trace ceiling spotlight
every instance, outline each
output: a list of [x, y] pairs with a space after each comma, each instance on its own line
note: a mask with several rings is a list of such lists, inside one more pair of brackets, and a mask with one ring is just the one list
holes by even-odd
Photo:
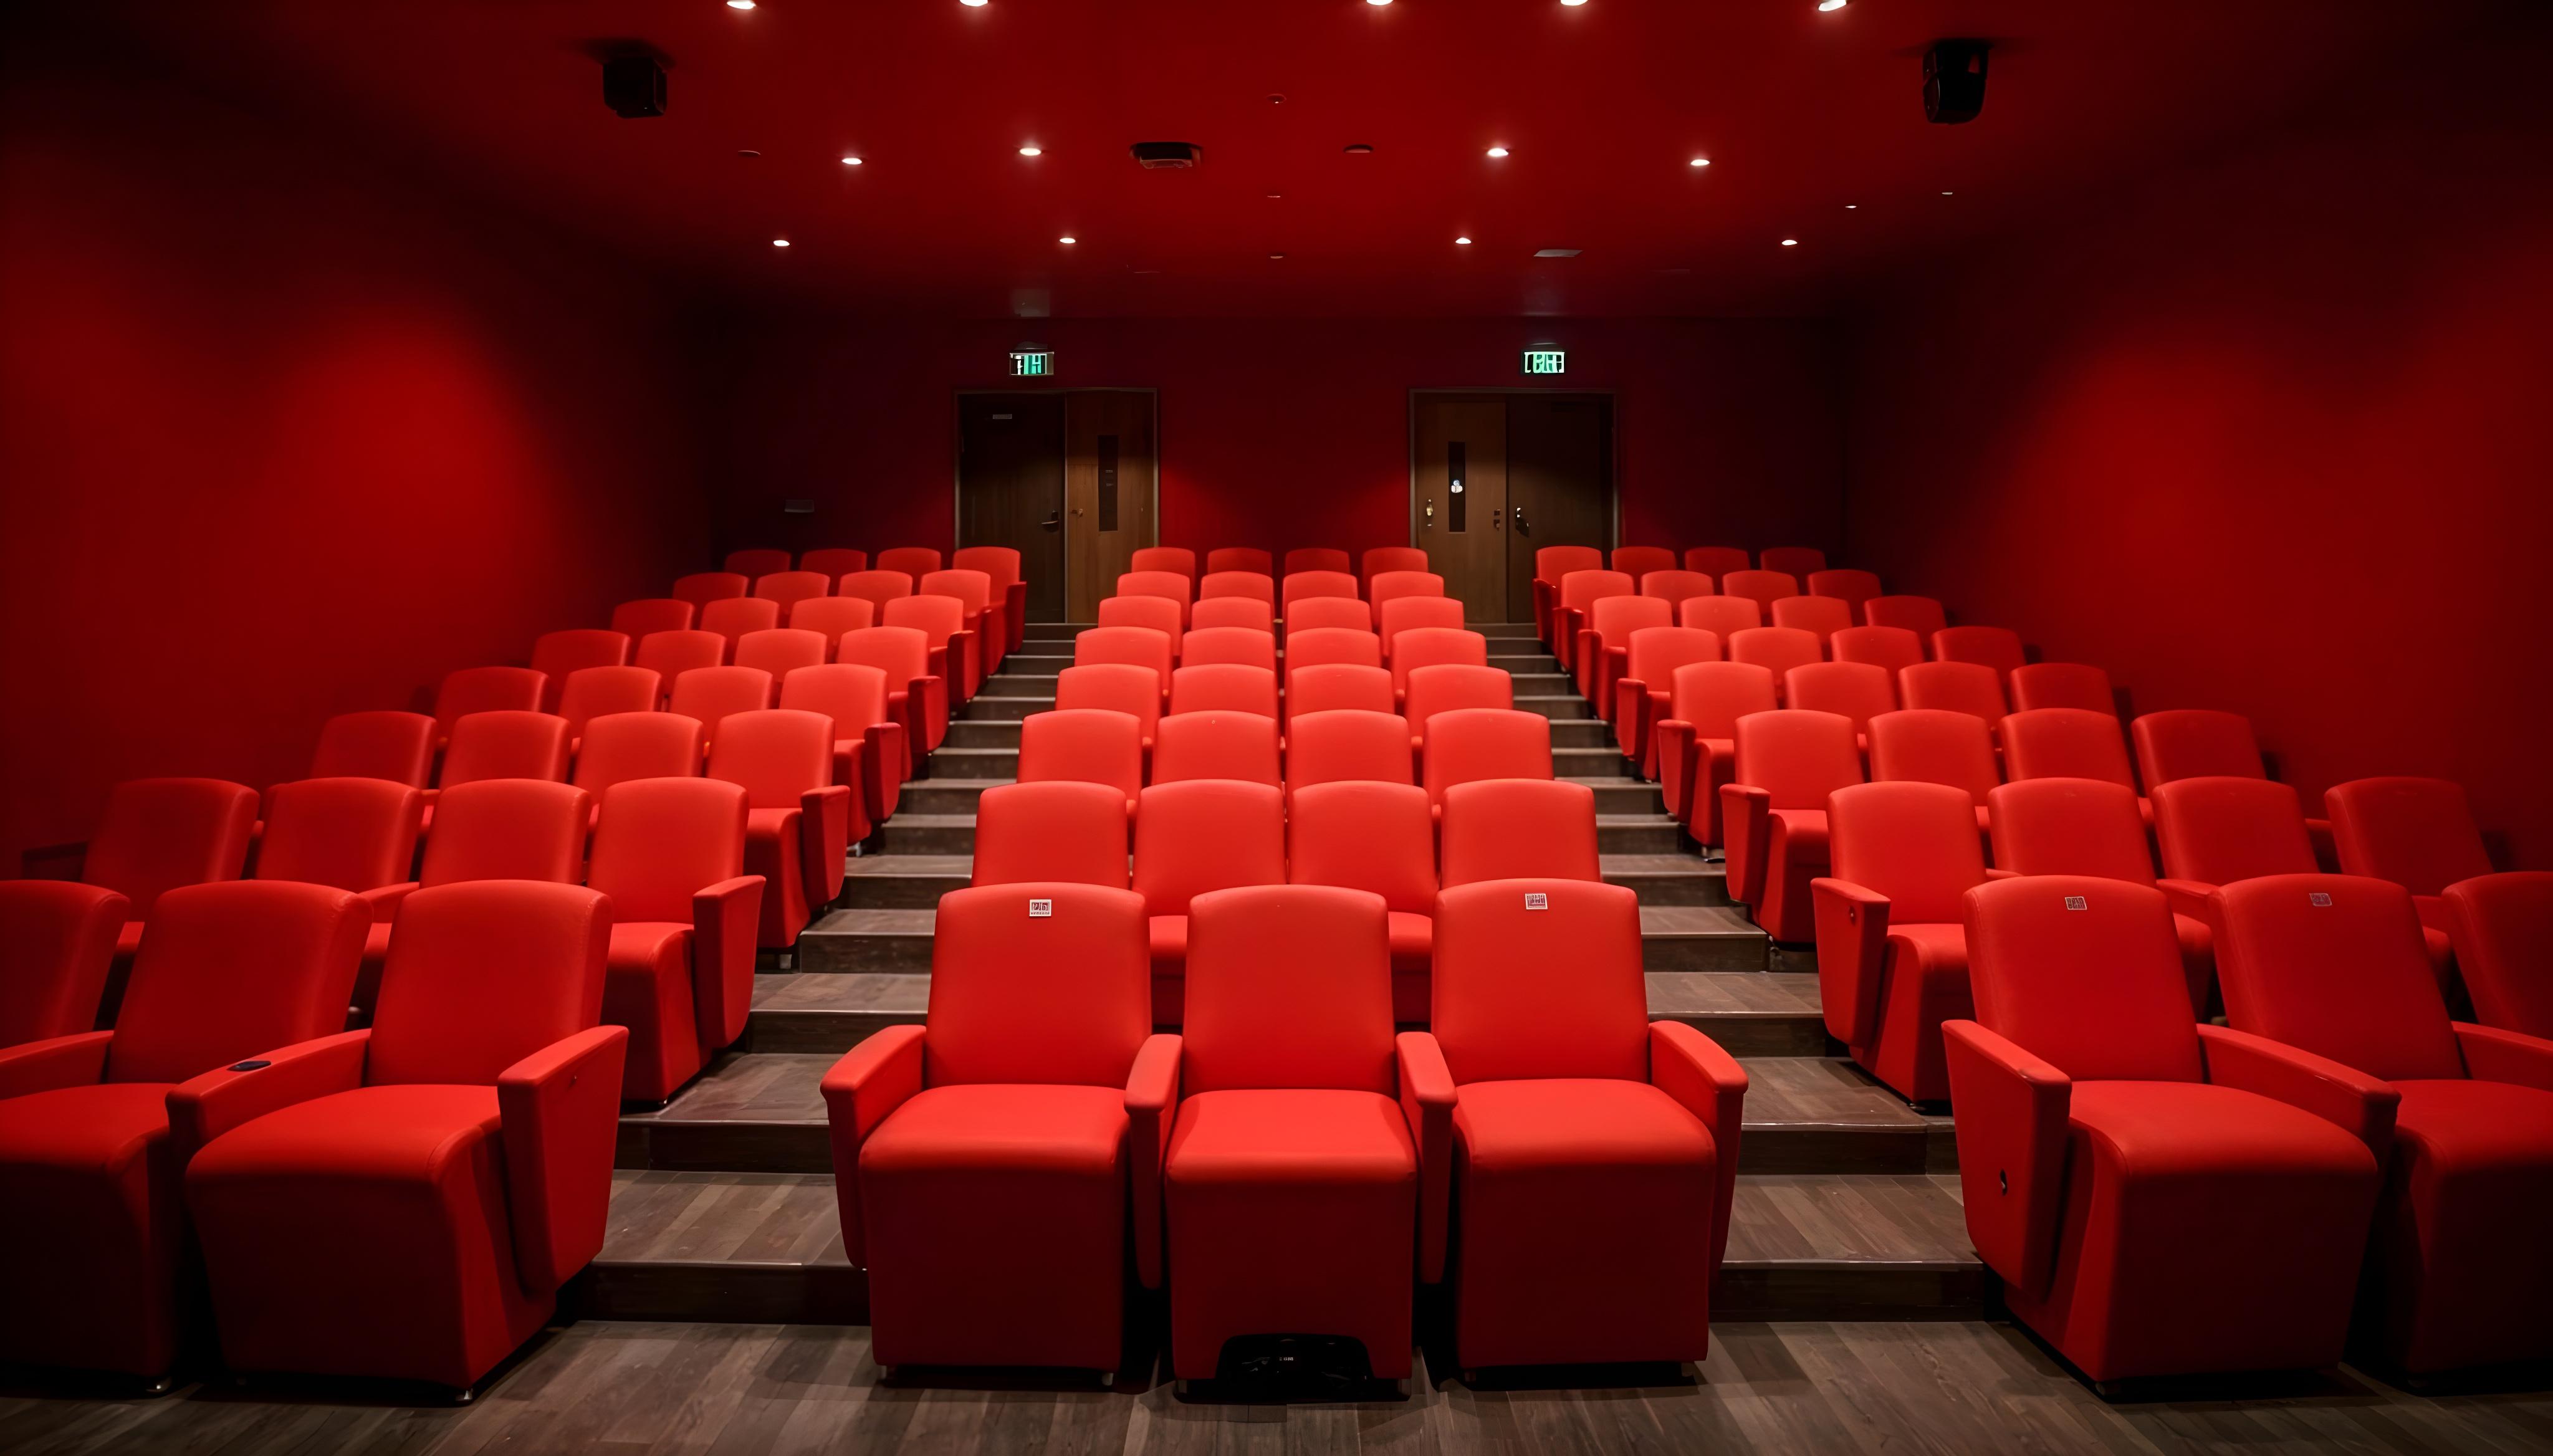
[[1035, 145], [1029, 145], [1018, 148], [1019, 155], [1030, 158], [1035, 158], [1042, 155], [1042, 148]]
[[[1272, 260], [1283, 260], [1286, 255], [1280, 251], [1267, 255]], [[1388, 4], [1390, 0], [1369, 0], [1369, 3]]]
[[1559, 0], [1564, 7], [1577, 7], [1586, 4], [1588, 0]]
[[1698, 168], [1711, 167], [1712, 163], [1708, 157], [1697, 157], [1690, 160], [1689, 167]]
[[[785, 249], [791, 246], [790, 240], [786, 238], [776, 238], [772, 240], [772, 247]], [[748, 0], [747, 6], [739, 8], [750, 8], [750, 0]]]
[[864, 165], [864, 159], [856, 155], [845, 155], [840, 160], [841, 164], [845, 166], [856, 167]]
[[1058, 237], [1057, 242], [1062, 245], [1073, 245], [1077, 243], [1077, 237], [1068, 235]]
[[[1368, 4], [1374, 6], [1386, 6], [1393, 2], [1390, 0], [1367, 0]], [[1271, 255], [1274, 256], [1282, 256], [1280, 255]]]
[[1781, 241], [1780, 246], [1787, 247], [1785, 248], [1798, 246], [1798, 240], [1794, 238], [1786, 238]]
[[1953, 191], [1945, 189], [1940, 194], [1946, 197], [1953, 195]]
[[1493, 159], [1501, 159], [1509, 156], [1509, 150], [1502, 146], [1495, 146], [1488, 149], [1486, 155]]
[[970, 8], [981, 8], [988, 4], [990, 0], [959, 0], [960, 5]]
[[[1819, 12], [1833, 12], [1844, 8], [1848, 0], [1821, 0], [1818, 6]], [[970, 0], [970, 3], [981, 3], [981, 0]]]
[[727, 8], [742, 11], [750, 11], [756, 8], [756, 0], [724, 0]]
[[1459, 246], [1468, 246], [1472, 244], [1473, 240], [1467, 236], [1458, 236], [1454, 241]]

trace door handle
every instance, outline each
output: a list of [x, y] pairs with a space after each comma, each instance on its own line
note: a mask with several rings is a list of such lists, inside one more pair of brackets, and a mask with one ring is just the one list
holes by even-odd
[[1422, 529], [1432, 529], [1434, 510], [1432, 497], [1424, 499]]
[[1058, 530], [1063, 522], [1060, 511], [1052, 514], [1041, 523], [1043, 528], [1050, 530]]
[[1522, 509], [1519, 505], [1512, 507], [1516, 532], [1521, 536], [1530, 537], [1530, 525], [1523, 513]]

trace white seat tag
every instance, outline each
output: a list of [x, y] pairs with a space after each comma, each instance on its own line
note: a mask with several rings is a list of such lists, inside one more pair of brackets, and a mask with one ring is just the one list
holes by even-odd
[[2069, 911], [2083, 911], [2088, 909], [2087, 898], [2079, 895], [2068, 895], [2063, 898], [2064, 908]]
[[1524, 895], [1524, 908], [1529, 911], [1543, 911], [1548, 909], [1547, 894], [1542, 892], [1529, 892]]
[[1044, 898], [1032, 898], [1029, 902], [1029, 918], [1051, 918], [1053, 913], [1053, 900]]

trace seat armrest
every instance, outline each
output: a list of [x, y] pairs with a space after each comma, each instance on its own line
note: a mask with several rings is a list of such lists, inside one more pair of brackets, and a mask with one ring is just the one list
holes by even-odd
[[2333, 826], [2328, 818], [2307, 818], [2304, 822], [2315, 853], [2318, 867], [2324, 873], [2342, 873]]
[[1627, 647], [1607, 645], [1601, 639], [1594, 643], [1595, 653], [1591, 663], [1594, 692], [1591, 696], [1591, 703], [1600, 718], [1614, 716], [1618, 709], [1615, 685], [1627, 675]]
[[1980, 1256], [2000, 1277], [2034, 1296], [2045, 1292], [2054, 1270], [2066, 1159], [2071, 1083], [2067, 1074], [1973, 1021], [1952, 1020], [1943, 1023], [1947, 1074], [1950, 1082], [1966, 1224]]
[[2259, 1035], [2201, 1022], [2197, 1027], [2208, 1082], [2260, 1094], [2330, 1121], [2368, 1145], [2382, 1168], [2388, 1154], [2399, 1096], [2391, 1085], [2347, 1065]]
[[1657, 773], [1668, 815], [1700, 839], [1702, 831], [1695, 814], [1708, 811], [1698, 803], [1700, 739], [1691, 722], [1661, 716], [1652, 728]]
[[500, 1071], [497, 1082], [506, 1176], [506, 1193], [516, 1269], [523, 1289], [537, 1296], [554, 1292], [601, 1252], [607, 1231], [628, 1031], [624, 1026], [603, 1025], [563, 1038]]
[[1874, 1043], [1879, 1016], [1879, 991], [1885, 959], [1892, 907], [1889, 898], [1851, 882], [1829, 876], [1812, 879], [1819, 985], [1825, 1022], [1830, 1033], [1848, 1047], [1867, 1048]]
[[865, 816], [855, 816], [854, 789], [838, 784], [807, 791], [802, 797], [800, 832], [802, 839], [802, 861], [811, 902], [819, 908], [830, 905], [841, 892], [848, 846], [857, 828], [860, 838], [866, 838]]
[[1007, 610], [1005, 623], [1009, 638], [1009, 650], [1018, 651], [1023, 640], [1027, 598], [1027, 585], [1024, 580], [1011, 583], [1006, 590]]
[[1683, 1022], [1657, 1020], [1649, 1023], [1650, 1082], [1681, 1105], [1709, 1128], [1715, 1147], [1714, 1222], [1711, 1232], [1711, 1260], [1715, 1279], [1723, 1261], [1730, 1228], [1733, 1195], [1740, 1158], [1744, 1097], [1750, 1083], [1746, 1071], [1717, 1042]]
[[950, 649], [960, 668], [965, 685], [964, 696], [970, 699], [979, 689], [982, 676], [981, 637], [976, 630], [961, 628], [951, 634]]
[[1132, 1064], [1126, 1086], [1126, 1108], [1129, 1120], [1132, 1219], [1139, 1277], [1145, 1288], [1161, 1288], [1165, 1275], [1163, 1175], [1167, 1143], [1178, 1105], [1183, 1042], [1178, 1034], [1157, 1033], [1147, 1038]]
[[1585, 612], [1561, 605], [1555, 600], [1550, 616], [1551, 636], [1548, 644], [1564, 670], [1574, 672], [1575, 652], [1579, 635], [1585, 624]]
[[171, 1149], [180, 1166], [213, 1139], [254, 1119], [291, 1105], [359, 1087], [362, 1083], [371, 1032], [359, 1030], [308, 1040], [248, 1060], [268, 1062], [264, 1067], [243, 1071], [222, 1067], [199, 1075], [172, 1088], [167, 1099]]
[[2218, 887], [2201, 881], [2166, 877], [2157, 880], [2157, 887], [2164, 892], [2173, 913], [2195, 919], [2213, 928], [2217, 921], [2214, 902]]
[[934, 674], [921, 679], [923, 708], [920, 715], [926, 730], [916, 749], [917, 757], [937, 749], [944, 739], [949, 711], [949, 688], [944, 675]]
[[1627, 756], [1635, 760], [1641, 756], [1642, 744], [1650, 719], [1651, 695], [1645, 680], [1630, 677], [1626, 673], [1615, 676], [1610, 689], [1610, 709], [1617, 742]]
[[1771, 804], [1770, 792], [1752, 785], [1731, 783], [1720, 785], [1720, 827], [1723, 843], [1727, 890], [1733, 901], [1753, 909], [1762, 900], [1766, 875], [1765, 850], [1769, 837]]
[[743, 1035], [750, 1009], [761, 901], [767, 887], [764, 876], [747, 873], [697, 891], [693, 897], [693, 986], [697, 1026], [704, 1045], [713, 1048], [729, 1046]]
[[2453, 1024], [2470, 1076], [2477, 1079], [2506, 1082], [2553, 1091], [2553, 1041], [2496, 1028], [2460, 1022]]
[[96, 1031], [30, 1042], [0, 1049], [0, 1099], [99, 1082], [102, 1078], [113, 1031]]
[[359, 899], [363, 900], [371, 911], [373, 925], [388, 925], [393, 922], [408, 895], [418, 888], [418, 882], [408, 881], [356, 892]]
[[870, 725], [865, 731], [861, 767], [868, 817], [879, 825], [890, 819], [899, 807], [901, 786], [911, 773], [911, 739], [907, 726], [897, 721]]
[[1424, 1283], [1437, 1284], [1445, 1278], [1450, 1217], [1453, 1113], [1457, 1089], [1439, 1044], [1429, 1032], [1401, 1032], [1395, 1036], [1395, 1060], [1400, 1103], [1417, 1153], [1420, 1194], [1419, 1208], [1418, 1275]]
[[901, 1024], [877, 1032], [846, 1053], [826, 1073], [820, 1085], [827, 1104], [836, 1193], [846, 1253], [853, 1263], [865, 1270], [867, 1262], [858, 1194], [858, 1157], [861, 1146], [885, 1118], [922, 1089], [925, 1065], [925, 1027]]
[[2023, 877], [2019, 871], [1989, 866], [1986, 870], [1986, 876], [1989, 881], [2018, 878]]

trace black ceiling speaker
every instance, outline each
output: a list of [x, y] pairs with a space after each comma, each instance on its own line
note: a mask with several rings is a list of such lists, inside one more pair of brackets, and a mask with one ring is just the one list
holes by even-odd
[[1151, 142], [1132, 144], [1131, 153], [1140, 166], [1148, 169], [1185, 169], [1197, 167], [1202, 161], [1202, 148], [1194, 144], [1179, 142]]
[[666, 110], [667, 92], [665, 71], [655, 58], [647, 56], [633, 55], [606, 58], [603, 63], [605, 101], [615, 113], [624, 118], [660, 117]]
[[1929, 123], [1959, 124], [1974, 120], [1980, 113], [1985, 95], [1989, 43], [1971, 40], [1942, 40], [1929, 47], [1924, 56], [1924, 108]]

